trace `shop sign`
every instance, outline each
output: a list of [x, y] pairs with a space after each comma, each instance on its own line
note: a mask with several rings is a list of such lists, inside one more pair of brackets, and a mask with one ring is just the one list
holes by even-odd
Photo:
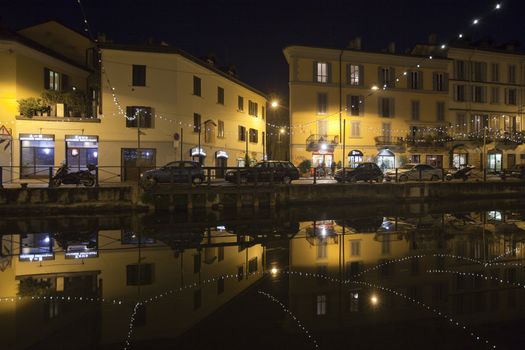
[[54, 135], [46, 134], [20, 134], [18, 138], [22, 141], [54, 141]]
[[66, 135], [65, 137], [65, 141], [72, 142], [98, 142], [98, 136], [82, 135]]
[[195, 156], [206, 156], [206, 154], [202, 148], [200, 148], [200, 153], [198, 147], [193, 147], [195, 148], [190, 149], [190, 154], [192, 157]]
[[216, 158], [228, 158], [228, 155], [226, 151], [216, 151]]

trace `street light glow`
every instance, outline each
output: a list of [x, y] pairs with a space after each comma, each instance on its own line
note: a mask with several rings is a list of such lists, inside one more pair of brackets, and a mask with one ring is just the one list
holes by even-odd
[[282, 128], [279, 130], [280, 134], [284, 134], [285, 133], [285, 129], [283, 128]]
[[371, 88], [371, 90], [376, 91], [380, 88], [376, 85], [373, 85]]
[[377, 305], [379, 301], [377, 296], [374, 294], [373, 294], [370, 299], [370, 300], [372, 304], [373, 305]]
[[273, 100], [271, 103], [271, 107], [273, 108], [277, 108], [279, 105], [278, 101], [277, 100]]
[[274, 266], [271, 270], [271, 272], [272, 276], [276, 276], [278, 274], [279, 270], [275, 267]]

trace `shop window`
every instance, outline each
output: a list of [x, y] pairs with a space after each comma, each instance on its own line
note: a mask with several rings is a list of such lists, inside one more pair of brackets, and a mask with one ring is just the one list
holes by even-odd
[[28, 178], [47, 177], [49, 173], [49, 168], [54, 166], [54, 135], [42, 135], [20, 134], [21, 146], [20, 159], [21, 171], [20, 176], [24, 178]]
[[410, 155], [409, 161], [411, 162], [409, 163], [420, 163], [420, 155]]
[[98, 137], [96, 136], [79, 135], [67, 136], [65, 137], [66, 143], [66, 162], [71, 171], [86, 170], [88, 165], [98, 165]]
[[127, 106], [126, 109], [126, 127], [131, 128], [135, 128], [138, 126], [141, 128], [153, 128], [153, 122], [152, 111], [151, 107], [139, 106]]
[[443, 166], [443, 155], [427, 155], [426, 158], [426, 164], [430, 165], [437, 168], [442, 168]]
[[327, 296], [325, 295], [320, 295], [316, 296], [316, 315], [319, 316], [323, 316], [327, 314]]
[[127, 272], [127, 286], [149, 285], [153, 283], [154, 264], [133, 264], [126, 266]]
[[19, 261], [38, 261], [54, 259], [54, 255], [53, 251], [54, 241], [52, 237], [47, 233], [40, 233], [36, 234], [27, 234], [21, 238], [20, 245], [20, 250]]
[[123, 148], [122, 151], [122, 164], [123, 168], [122, 170], [123, 174], [122, 179], [124, 181], [134, 180], [135, 181], [139, 179], [139, 175], [143, 172], [150, 169], [154, 168], [156, 163], [156, 150], [148, 148], [141, 148], [139, 152], [136, 148]]

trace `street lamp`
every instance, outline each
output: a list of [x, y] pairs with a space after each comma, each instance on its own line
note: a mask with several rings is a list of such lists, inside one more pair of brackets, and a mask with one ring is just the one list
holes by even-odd
[[[290, 111], [286, 106], [281, 105], [277, 99], [273, 99], [270, 103], [270, 105], [271, 109], [275, 112], [277, 109], [282, 108], [287, 110]], [[282, 146], [280, 145], [282, 142], [282, 135], [286, 134], [285, 133], [285, 129], [281, 127], [279, 130], [278, 134], [279, 152], [280, 154], [282, 151]], [[285, 154], [282, 158], [285, 159], [287, 158]], [[275, 114], [273, 114], [274, 116], [275, 118]]]
[[210, 119], [207, 120], [199, 124], [198, 125], [198, 150], [197, 148], [198, 154], [199, 164], [203, 165], [202, 164], [201, 153], [201, 126], [203, 125], [207, 125], [205, 124], [210, 123], [214, 126], [216, 126], [216, 124]]
[[277, 100], [273, 100], [272, 102], [271, 100], [271, 106], [272, 108], [276, 108], [279, 107], [279, 104]]

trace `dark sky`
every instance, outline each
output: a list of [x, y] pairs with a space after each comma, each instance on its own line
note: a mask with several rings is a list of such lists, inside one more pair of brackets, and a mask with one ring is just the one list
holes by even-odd
[[[343, 47], [355, 36], [362, 36], [364, 49], [381, 49], [391, 41], [396, 41], [399, 52], [417, 42], [425, 41], [431, 32], [438, 34], [438, 38], [445, 40], [461, 32], [468, 33], [475, 39], [491, 37], [498, 42], [515, 39], [522, 42], [525, 35], [525, 0], [511, 0], [501, 1], [502, 7], [496, 14], [493, 10], [496, 0], [361, 0], [287, 1], [217, 0], [213, 1], [187, 0], [158, 1], [130, 0], [123, 1], [101, 0], [82, 0], [93, 33], [103, 32], [115, 42], [144, 42], [151, 37], [157, 41], [163, 40], [197, 56], [214, 54], [221, 64], [235, 64], [242, 80], [267, 93], [276, 93], [287, 100], [287, 65], [281, 50], [287, 45], [296, 44]], [[0, 0], [1, 23], [11, 29], [17, 29], [35, 23], [54, 18], [75, 29], [82, 30], [82, 17], [76, 0]], [[472, 19], [481, 16], [480, 25], [471, 25]]]

